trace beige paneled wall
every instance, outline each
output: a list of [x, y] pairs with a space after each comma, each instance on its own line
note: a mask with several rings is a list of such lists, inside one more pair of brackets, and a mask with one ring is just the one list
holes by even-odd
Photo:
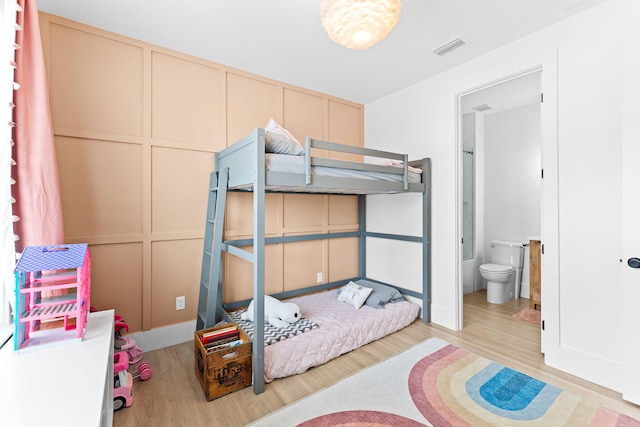
[[[100, 309], [113, 308], [127, 320], [131, 332], [195, 320], [197, 303], [209, 174], [213, 168], [213, 154], [275, 118], [302, 142], [306, 136], [354, 145], [363, 146], [363, 106], [282, 83], [43, 13], [39, 14], [49, 81], [50, 101], [56, 143], [65, 222], [65, 232], [67, 243], [89, 242], [92, 254], [92, 305]], [[357, 276], [358, 239], [329, 240], [271, 245], [267, 247], [266, 288], [269, 294], [316, 284], [320, 272], [324, 282]], [[351, 196], [268, 194], [266, 202], [266, 236], [280, 236], [350, 230], [358, 228], [357, 199]], [[225, 232], [227, 238], [246, 238], [252, 236], [252, 194], [231, 193], [228, 199]], [[225, 255], [224, 301], [232, 301], [252, 297], [252, 266], [240, 259]], [[186, 295], [185, 311], [175, 311], [175, 297]]]
[[159, 52], [151, 51], [151, 135], [154, 140], [167, 140], [201, 144], [210, 148], [212, 145], [218, 149], [224, 148], [223, 129], [223, 107], [222, 102], [224, 90], [224, 71], [212, 64], [205, 64]]
[[233, 72], [228, 72], [226, 77], [227, 81], [226, 103], [227, 107], [227, 144], [230, 145], [250, 133], [254, 128], [264, 126], [271, 117], [278, 119], [279, 115], [278, 100], [281, 89], [276, 82], [266, 81], [258, 77], [241, 75]]
[[[318, 283], [318, 272], [322, 275], [322, 283], [353, 277], [358, 275], [358, 242], [356, 238], [343, 238], [332, 240], [319, 240], [271, 245], [267, 247], [266, 258], [266, 275], [265, 288], [267, 293], [271, 293], [295, 290]], [[328, 195], [268, 194], [265, 209], [266, 237], [290, 236], [358, 230], [358, 207], [357, 198], [352, 196]], [[252, 275], [251, 264], [232, 256], [225, 256], [225, 267], [224, 302], [252, 298]], [[238, 214], [244, 212], [252, 212], [252, 194], [231, 193], [228, 206], [226, 237], [230, 239], [250, 238], [252, 230], [251, 217]]]
[[43, 38], [47, 38], [50, 100], [54, 126], [65, 133], [99, 133], [117, 136], [121, 139], [127, 139], [131, 137], [142, 137], [144, 133], [144, 74], [145, 50], [142, 46], [128, 43], [124, 39], [107, 37], [86, 31], [82, 28], [44, 20]]

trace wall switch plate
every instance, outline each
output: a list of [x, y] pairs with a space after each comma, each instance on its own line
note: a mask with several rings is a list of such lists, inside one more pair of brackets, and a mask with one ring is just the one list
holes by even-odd
[[185, 296], [178, 296], [180, 297], [176, 297], [176, 310], [184, 310], [186, 305], [186, 301]]
[[317, 283], [322, 283], [323, 281], [323, 274], [322, 272], [318, 272], [317, 275]]

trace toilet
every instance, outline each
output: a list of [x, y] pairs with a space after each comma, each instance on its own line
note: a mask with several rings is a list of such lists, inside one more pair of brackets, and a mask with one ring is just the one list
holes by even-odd
[[495, 304], [502, 304], [514, 298], [519, 298], [520, 287], [524, 260], [524, 244], [520, 242], [496, 240], [491, 241], [491, 263], [481, 265], [479, 269], [481, 275], [487, 282], [487, 302]]

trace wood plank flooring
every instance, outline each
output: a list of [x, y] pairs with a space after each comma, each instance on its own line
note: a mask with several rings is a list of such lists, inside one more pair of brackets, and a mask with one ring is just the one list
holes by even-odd
[[264, 394], [254, 395], [251, 386], [207, 403], [195, 374], [193, 344], [189, 342], [146, 353], [143, 360], [150, 363], [153, 371], [152, 378], [144, 382], [137, 380], [134, 385], [134, 405], [114, 413], [114, 427], [201, 426], [232, 427], [245, 425], [384, 359], [388, 358], [430, 337], [437, 337], [549, 383], [636, 418], [640, 420], [640, 407], [623, 401], [620, 394], [546, 366], [540, 350], [540, 331], [538, 327], [527, 322], [513, 319], [512, 315], [529, 306], [529, 299], [520, 299], [500, 305], [487, 304], [485, 291], [464, 295], [464, 328], [458, 333], [436, 325], [425, 325], [419, 320], [402, 330], [340, 357], [324, 365], [311, 369], [303, 374], [276, 380], [267, 384]]

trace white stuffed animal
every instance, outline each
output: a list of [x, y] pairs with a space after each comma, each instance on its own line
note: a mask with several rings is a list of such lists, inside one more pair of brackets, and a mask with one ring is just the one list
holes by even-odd
[[[301, 312], [299, 307], [294, 303], [288, 303], [282, 302], [271, 296], [265, 295], [264, 298], [264, 308], [265, 321], [277, 328], [284, 328], [289, 324], [297, 322], [301, 317]], [[254, 301], [252, 300], [249, 305], [247, 311], [241, 315], [241, 319], [245, 320], [254, 321], [253, 315], [254, 317], [253, 307]]]

